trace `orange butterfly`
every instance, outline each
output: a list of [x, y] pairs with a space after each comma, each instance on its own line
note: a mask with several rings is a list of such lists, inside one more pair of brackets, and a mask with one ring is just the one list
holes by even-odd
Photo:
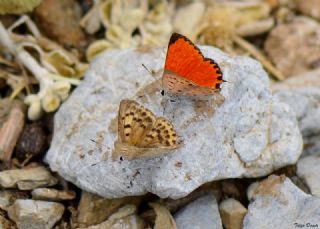
[[173, 33], [169, 42], [168, 48], [162, 80], [163, 88], [166, 92], [173, 94], [189, 96], [206, 95], [213, 94], [220, 90], [220, 84], [224, 81], [222, 77], [222, 73], [220, 68], [214, 60], [204, 57], [199, 49], [186, 37], [177, 33]]

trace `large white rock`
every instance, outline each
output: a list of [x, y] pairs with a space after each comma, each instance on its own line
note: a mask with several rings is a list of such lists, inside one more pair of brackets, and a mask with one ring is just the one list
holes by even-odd
[[313, 156], [308, 156], [303, 158], [298, 161], [297, 168], [297, 175], [304, 180], [304, 183], [306, 183], [312, 194], [318, 197], [320, 197], [320, 156], [315, 156], [311, 155]]
[[320, 87], [320, 69], [311, 71], [298, 76], [294, 76], [286, 80], [276, 84], [274, 84], [272, 88], [275, 96], [281, 101], [287, 103], [296, 112], [297, 118], [299, 122], [299, 126], [302, 134], [304, 138], [304, 144], [306, 145], [303, 156], [306, 156], [310, 154], [316, 154], [320, 155]]
[[280, 177], [272, 175], [258, 185], [255, 191], [254, 200], [248, 205], [248, 212], [244, 220], [243, 229], [258, 229], [280, 228], [284, 229], [299, 228], [318, 228], [320, 225], [320, 199], [307, 194], [302, 191], [292, 183], [290, 179], [285, 177]]
[[175, 222], [176, 220], [177, 229], [222, 229], [222, 225], [221, 221], [217, 202], [213, 194], [209, 194], [201, 197], [189, 204], [185, 207], [177, 212], [174, 216]]
[[[152, 192], [162, 197], [181, 198], [199, 186], [209, 181], [238, 177], [253, 177], [265, 175], [276, 169], [296, 162], [302, 151], [302, 140], [294, 113], [286, 104], [280, 102], [271, 95], [269, 88], [269, 78], [259, 63], [247, 57], [231, 57], [212, 47], [200, 47], [206, 57], [213, 58], [220, 66], [227, 82], [222, 85], [221, 94], [225, 101], [219, 106], [213, 101], [206, 102], [193, 100], [189, 98], [175, 98], [171, 101], [161, 95], [161, 81], [157, 81], [163, 69], [165, 54], [165, 49], [134, 49], [110, 51], [100, 56], [91, 66], [83, 82], [73, 93], [56, 114], [54, 136], [46, 158], [52, 170], [58, 172], [65, 178], [87, 191], [97, 193], [107, 198], [114, 198], [132, 195], [141, 195], [147, 192]], [[117, 135], [115, 124], [120, 101], [127, 98], [134, 99], [159, 116], [163, 115], [173, 123], [178, 133], [184, 140], [184, 146], [165, 156], [149, 159], [139, 159], [132, 161], [112, 161], [111, 155]], [[145, 71], [143, 64], [152, 71], [160, 73], [154, 76]]]

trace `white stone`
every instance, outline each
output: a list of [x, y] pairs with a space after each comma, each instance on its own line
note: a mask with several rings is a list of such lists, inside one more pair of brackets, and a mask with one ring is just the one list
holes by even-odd
[[[159, 78], [163, 69], [165, 54], [165, 49], [133, 50], [135, 49], [109, 51], [99, 56], [91, 66], [82, 84], [76, 89], [55, 115], [55, 129], [51, 147], [46, 156], [46, 160], [52, 169], [84, 190], [96, 193], [107, 198], [117, 198], [125, 196], [141, 195], [150, 192], [162, 197], [179, 198], [185, 196], [201, 185], [209, 181], [238, 177], [255, 177], [265, 175], [279, 168], [296, 162], [302, 151], [302, 140], [294, 113], [286, 104], [280, 102], [270, 93], [268, 76], [258, 62], [246, 57], [231, 57], [212, 47], [200, 47], [206, 57], [214, 59], [220, 66], [227, 82], [222, 85], [221, 94], [225, 101], [219, 106], [214, 102], [195, 101], [189, 98], [174, 98], [175, 101], [169, 101], [167, 97], [161, 96], [161, 84]], [[157, 115], [164, 116], [172, 122], [177, 132], [184, 140], [183, 146], [164, 156], [148, 159], [138, 159], [131, 161], [112, 161], [111, 156], [117, 136], [115, 125], [120, 100], [128, 98], [134, 99]], [[158, 74], [153, 76], [146, 71], [142, 64]], [[178, 162], [182, 166], [175, 166]]]
[[[289, 178], [275, 176], [271, 176], [262, 182], [257, 188], [254, 199], [248, 206], [248, 212], [244, 220], [243, 229], [258, 229], [280, 228], [284, 229], [299, 228], [316, 228], [320, 226], [320, 199], [305, 193], [292, 183]], [[317, 226], [312, 227], [309, 225], [317, 225]]]
[[290, 78], [279, 83], [274, 84], [272, 88], [275, 95], [279, 100], [288, 104], [295, 112], [299, 123], [299, 127], [304, 138], [304, 144], [309, 147], [305, 147], [303, 156], [306, 156], [310, 154], [316, 154], [320, 155], [320, 86], [320, 70], [314, 70], [298, 76], [294, 76]]
[[213, 194], [209, 194], [199, 198], [192, 202], [182, 209], [177, 212], [174, 216], [175, 222], [176, 220], [177, 229], [222, 229], [222, 226], [218, 206]]
[[8, 214], [10, 218], [16, 223], [19, 229], [51, 229], [56, 222], [60, 220], [64, 211], [64, 206], [59, 203], [42, 201], [28, 200], [16, 200], [14, 204], [8, 208]]
[[310, 190], [311, 194], [316, 195], [314, 196], [320, 197], [320, 156], [308, 156], [299, 160], [297, 166], [297, 175], [304, 180], [304, 181]]

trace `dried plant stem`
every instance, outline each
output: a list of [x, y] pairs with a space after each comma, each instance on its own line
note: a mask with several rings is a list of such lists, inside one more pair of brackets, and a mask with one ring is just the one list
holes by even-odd
[[40, 85], [40, 92], [37, 94], [41, 97], [44, 96], [44, 95], [50, 86], [54, 83], [54, 79], [58, 79], [62, 80], [62, 79], [72, 84], [77, 85], [81, 82], [80, 81], [75, 79], [71, 79], [59, 76], [55, 74], [50, 73], [47, 69], [43, 67], [27, 52], [21, 47], [17, 47], [13, 41], [10, 38], [10, 37], [0, 20], [0, 43], [5, 47], [17, 58], [19, 62], [29, 70], [35, 77], [38, 81]]
[[15, 104], [12, 108], [10, 112], [7, 120], [3, 125], [0, 130], [0, 160], [5, 161], [9, 161], [11, 158], [13, 150], [19, 137], [24, 125], [24, 114], [22, 106], [23, 105]]
[[260, 51], [251, 44], [239, 36], [235, 35], [234, 35], [233, 39], [235, 43], [247, 51], [255, 58], [260, 61], [263, 66], [273, 75], [279, 80], [284, 80], [285, 78], [283, 74], [274, 66], [272, 64]]
[[30, 20], [29, 16], [25, 15], [23, 15], [13, 24], [12, 24], [8, 30], [10, 32], [17, 27], [24, 23], [26, 23], [26, 24], [28, 28], [35, 37], [40, 37], [41, 35], [40, 31], [38, 29], [32, 20]]
[[7, 31], [4, 27], [2, 23], [0, 21], [0, 41], [4, 47], [6, 47], [18, 60], [21, 63], [31, 72], [32, 72], [35, 77], [39, 81], [41, 90], [39, 94], [41, 94], [41, 91], [45, 92], [49, 86], [53, 83], [53, 80], [49, 77], [50, 73], [44, 68], [40, 66], [38, 62], [27, 52], [22, 48], [17, 48], [13, 41], [11, 40], [9, 35]]

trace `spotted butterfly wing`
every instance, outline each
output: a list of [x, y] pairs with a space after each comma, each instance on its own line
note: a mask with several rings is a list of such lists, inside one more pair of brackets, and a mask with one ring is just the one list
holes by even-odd
[[158, 117], [154, 123], [152, 128], [141, 142], [141, 147], [149, 147], [172, 148], [176, 148], [177, 142], [177, 136], [172, 124], [169, 121], [162, 117], [159, 118]]
[[118, 117], [118, 139], [115, 143], [115, 148], [113, 154], [113, 159], [117, 159], [121, 156], [129, 160], [142, 157], [153, 157], [168, 153], [168, 150], [177, 148], [179, 145], [178, 138], [173, 126], [169, 121], [162, 117], [157, 117], [149, 110], [140, 105], [136, 102], [132, 100], [124, 100], [120, 102]]
[[200, 51], [189, 39], [182, 35], [173, 32], [169, 42], [168, 48], [162, 81], [164, 90], [173, 94], [184, 95], [188, 96], [207, 95], [213, 94], [220, 90], [221, 83], [224, 82], [221, 70], [217, 63], [214, 60], [204, 57]]
[[156, 118], [151, 111], [140, 106], [137, 102], [130, 100], [123, 100], [120, 104], [118, 118], [118, 130], [120, 141], [134, 146], [139, 146], [141, 140], [145, 137], [146, 133], [150, 131], [154, 122], [155, 122]]

